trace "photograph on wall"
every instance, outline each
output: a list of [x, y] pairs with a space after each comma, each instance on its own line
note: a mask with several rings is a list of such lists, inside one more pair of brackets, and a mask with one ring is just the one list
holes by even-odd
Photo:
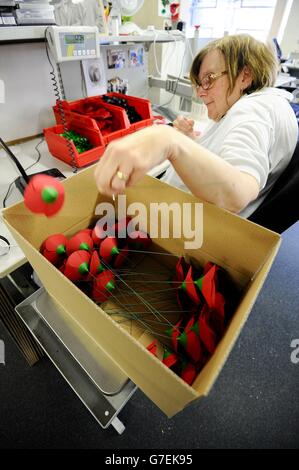
[[120, 49], [108, 49], [107, 52], [107, 59], [108, 69], [118, 69], [123, 68], [126, 66], [126, 62], [125, 51]]
[[129, 66], [131, 67], [135, 67], [142, 66], [144, 63], [144, 48], [141, 46], [137, 47], [135, 47], [131, 49], [130, 48], [128, 52], [129, 54]]
[[107, 92], [107, 81], [105, 69], [103, 59], [99, 58], [100, 59], [90, 59], [82, 60], [82, 66], [83, 74], [85, 82], [86, 92], [87, 96], [94, 96], [104, 94]]
[[123, 79], [119, 77], [114, 77], [110, 79], [109, 79], [107, 83], [107, 92], [115, 92], [123, 94], [127, 94], [128, 92], [129, 83], [127, 79]]

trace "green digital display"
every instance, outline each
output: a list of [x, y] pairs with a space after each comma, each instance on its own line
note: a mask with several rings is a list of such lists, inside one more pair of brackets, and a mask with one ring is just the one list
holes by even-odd
[[67, 34], [69, 35], [65, 35], [65, 44], [69, 45], [72, 44], [80, 44], [84, 43], [84, 35], [74, 34]]

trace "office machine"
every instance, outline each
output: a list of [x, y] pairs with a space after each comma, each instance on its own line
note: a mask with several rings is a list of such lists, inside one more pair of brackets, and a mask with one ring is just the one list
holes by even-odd
[[46, 38], [52, 54], [57, 64], [58, 63], [69, 61], [87, 59], [94, 59], [100, 57], [99, 40], [99, 32], [97, 26], [49, 26], [46, 30]]

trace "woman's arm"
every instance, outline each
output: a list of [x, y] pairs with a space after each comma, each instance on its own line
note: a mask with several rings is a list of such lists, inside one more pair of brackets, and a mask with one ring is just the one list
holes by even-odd
[[[196, 196], [233, 212], [239, 212], [258, 196], [259, 189], [258, 183], [254, 177], [241, 171], [171, 127], [159, 125], [150, 127], [113, 142], [108, 146], [104, 154], [98, 163], [95, 172], [96, 183], [100, 192], [108, 195], [117, 194], [123, 192], [126, 186], [133, 185], [139, 180], [153, 167], [168, 159], [189, 190]], [[127, 181], [116, 176], [119, 170], [127, 177]]]
[[258, 182], [253, 176], [241, 171], [212, 152], [189, 139], [175, 138], [175, 142], [168, 158], [172, 164], [175, 170], [185, 184], [194, 195], [202, 199], [233, 212], [239, 212], [258, 196], [259, 190]]

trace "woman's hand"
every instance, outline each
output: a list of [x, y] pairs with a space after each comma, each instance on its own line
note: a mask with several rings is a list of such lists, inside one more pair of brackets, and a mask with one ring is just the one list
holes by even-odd
[[194, 131], [194, 120], [181, 115], [179, 115], [175, 120], [173, 123], [173, 127], [182, 133], [189, 137], [193, 139], [199, 136], [201, 132], [198, 132]]
[[152, 168], [166, 160], [171, 156], [171, 144], [174, 131], [169, 126], [163, 125], [152, 126], [114, 141], [110, 143], [98, 163], [95, 170], [95, 178], [98, 189], [102, 193], [110, 196], [124, 192], [126, 187], [134, 185]]

